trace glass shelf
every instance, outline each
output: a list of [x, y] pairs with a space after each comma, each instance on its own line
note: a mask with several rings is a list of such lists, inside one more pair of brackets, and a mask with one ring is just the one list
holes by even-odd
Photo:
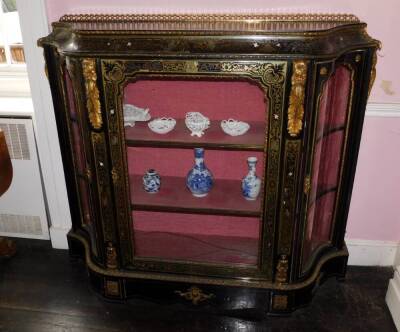
[[265, 131], [265, 123], [259, 122], [249, 122], [250, 128], [244, 135], [238, 136], [229, 136], [223, 132], [220, 125], [220, 121], [211, 121], [210, 129], [207, 129], [202, 137], [191, 136], [190, 131], [186, 126], [183, 119], [177, 119], [177, 123], [174, 129], [170, 132], [166, 134], [158, 134], [151, 131], [148, 127], [147, 122], [136, 122], [135, 127], [125, 127], [125, 137], [127, 146], [137, 146], [175, 148], [192, 148], [201, 146], [205, 148], [212, 149], [238, 150], [257, 151], [263, 151], [266, 134]]
[[242, 216], [250, 216], [257, 217], [261, 215], [261, 195], [254, 201], [248, 201], [242, 196], [241, 187], [241, 182], [238, 180], [215, 179], [213, 188], [206, 197], [200, 198], [194, 197], [186, 187], [186, 179], [182, 177], [178, 177], [166, 176], [162, 178], [162, 184], [159, 193], [151, 194], [144, 191], [142, 184], [142, 177], [137, 175], [130, 175], [132, 210], [160, 211], [167, 211], [206, 214]]

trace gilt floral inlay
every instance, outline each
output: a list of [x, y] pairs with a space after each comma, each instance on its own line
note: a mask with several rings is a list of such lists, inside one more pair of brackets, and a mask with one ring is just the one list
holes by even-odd
[[83, 73], [85, 80], [85, 87], [87, 100], [86, 104], [89, 116], [89, 120], [91, 124], [94, 129], [101, 129], [102, 125], [101, 105], [99, 99], [99, 91], [97, 87], [97, 82], [96, 65], [94, 59], [83, 59], [82, 64], [83, 69]]
[[288, 121], [287, 128], [290, 136], [295, 137], [301, 132], [303, 124], [304, 108], [305, 91], [305, 87], [307, 72], [307, 65], [306, 61], [302, 60], [298, 60], [293, 62], [293, 72], [291, 82], [292, 85], [291, 90], [289, 102], [288, 117]]

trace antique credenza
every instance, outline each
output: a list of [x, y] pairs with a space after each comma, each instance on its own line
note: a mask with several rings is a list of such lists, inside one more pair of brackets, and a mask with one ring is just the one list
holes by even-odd
[[[194, 307], [216, 310], [253, 310], [274, 314], [287, 313], [309, 302], [316, 287], [329, 276], [344, 278], [348, 256], [344, 236], [367, 98], [375, 77], [376, 52], [380, 43], [367, 35], [366, 25], [351, 15], [320, 15], [66, 15], [53, 25], [52, 33], [38, 42], [44, 49], [46, 69], [52, 92], [73, 224], [68, 236], [71, 254], [85, 257], [91, 285], [107, 299], [124, 300], [134, 296], [144, 296], [168, 302], [182, 302]], [[185, 178], [193, 163], [194, 147], [205, 148], [205, 161], [214, 176], [215, 185], [207, 197], [194, 198], [185, 185]], [[133, 127], [124, 125], [124, 104], [150, 109], [151, 117], [174, 117], [177, 123], [173, 131], [164, 135], [152, 133], [145, 122], [136, 122]], [[257, 174], [262, 180], [262, 190], [256, 201], [248, 201], [241, 196], [240, 184], [247, 171], [246, 160], [250, 156], [258, 157]], [[185, 114], [190, 111], [200, 112], [211, 119], [211, 125], [200, 138], [191, 136], [184, 123]], [[220, 121], [229, 117], [250, 123], [250, 129], [245, 135], [230, 137], [221, 130]], [[156, 194], [147, 194], [142, 187], [142, 176], [150, 167], [161, 175], [161, 190]]]

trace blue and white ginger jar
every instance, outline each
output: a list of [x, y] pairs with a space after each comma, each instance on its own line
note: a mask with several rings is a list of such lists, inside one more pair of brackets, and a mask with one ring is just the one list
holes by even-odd
[[256, 169], [257, 157], [249, 157], [247, 160], [249, 172], [248, 173], [242, 180], [242, 193], [245, 199], [250, 200], [256, 200], [260, 192], [261, 186], [261, 179], [257, 177], [256, 173]]
[[211, 172], [207, 168], [204, 163], [204, 148], [194, 148], [195, 160], [195, 165], [192, 170], [190, 170], [187, 176], [186, 184], [189, 189], [195, 197], [203, 197], [207, 195], [210, 191], [213, 185], [213, 177]]
[[143, 186], [144, 190], [148, 193], [156, 193], [159, 191], [161, 183], [161, 179], [158, 173], [153, 169], [149, 169], [143, 177]]

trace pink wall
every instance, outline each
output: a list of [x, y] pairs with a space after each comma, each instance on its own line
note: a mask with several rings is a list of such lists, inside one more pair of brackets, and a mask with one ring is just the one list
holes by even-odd
[[398, 0], [367, 1], [361, 0], [337, 0], [333, 1], [309, 0], [280, 0], [277, 7], [277, 1], [251, 0], [246, 2], [239, 0], [222, 0], [218, 1], [212, 0], [193, 1], [187, 0], [172, 0], [168, 1], [162, 0], [119, 0], [115, 1], [103, 0], [70, 0], [66, 1], [52, 0], [47, 0], [48, 17], [50, 22], [55, 21], [64, 14], [69, 13], [127, 13], [142, 12], [146, 13], [187, 12], [296, 12], [343, 12], [355, 14], [362, 20], [368, 23], [368, 32], [375, 38], [379, 39], [382, 43], [383, 47], [379, 54], [377, 81], [372, 91], [371, 102], [400, 102], [400, 76], [393, 68], [397, 68], [398, 34], [398, 14], [400, 10], [400, 4]]
[[[180, 0], [120, 0], [112, 2], [108, 0], [70, 0], [66, 1], [52, 0], [47, 0], [47, 7], [49, 22], [55, 21], [64, 14], [71, 13], [132, 13], [139, 12], [143, 13], [214, 12], [282, 12], [286, 13], [305, 12], [343, 12], [355, 14], [362, 20], [368, 23], [368, 31], [370, 35], [382, 42], [383, 48], [379, 53], [377, 71], [377, 79], [371, 94], [370, 102], [381, 103], [400, 103], [400, 78], [398, 74], [397, 55], [399, 50], [398, 41], [398, 14], [400, 10], [400, 2], [396, 0], [371, 1], [355, 0], [351, 1], [347, 0], [324, 1], [318, 0], [281, 0], [278, 7], [276, 1], [252, 0], [245, 2], [238, 0], [204, 0], [200, 1]], [[366, 117], [358, 167], [349, 218], [348, 231], [348, 237], [352, 238], [396, 241], [400, 240], [400, 226], [398, 208], [400, 193], [400, 176], [398, 170], [400, 163], [400, 155], [398, 151], [400, 130], [400, 118], [390, 118]]]
[[399, 170], [400, 160], [399, 148], [400, 144], [400, 118], [366, 117], [360, 151], [347, 230], [347, 237], [351, 238], [399, 241], [400, 237], [400, 218], [399, 214], [400, 194], [400, 174]]

